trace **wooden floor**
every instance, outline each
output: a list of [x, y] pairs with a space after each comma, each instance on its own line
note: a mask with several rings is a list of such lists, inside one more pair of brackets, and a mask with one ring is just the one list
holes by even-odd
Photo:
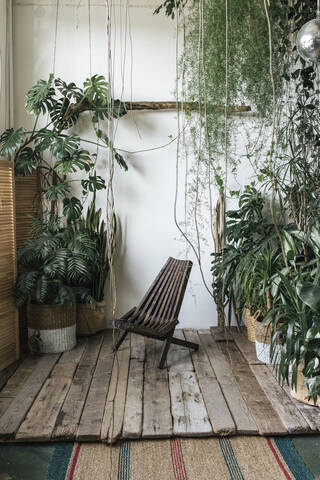
[[108, 331], [80, 341], [75, 349], [60, 355], [47, 355], [26, 358], [23, 362], [0, 374], [0, 441], [100, 441], [109, 442], [122, 438], [162, 438], [176, 436], [199, 437], [217, 435], [277, 435], [315, 433], [320, 432], [320, 409], [294, 401], [278, 384], [269, 366], [263, 364], [256, 359], [254, 345], [247, 340], [246, 336], [231, 329], [228, 342], [218, 329], [204, 330], [185, 329], [176, 332], [176, 336], [201, 344], [199, 351], [191, 353], [183, 347], [171, 346], [168, 357], [167, 369], [161, 370], [157, 368], [162, 343], [134, 335], [124, 343], [116, 356], [112, 354], [112, 332]]

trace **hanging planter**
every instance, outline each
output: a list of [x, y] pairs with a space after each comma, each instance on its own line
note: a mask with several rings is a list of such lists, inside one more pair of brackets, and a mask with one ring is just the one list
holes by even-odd
[[34, 351], [41, 353], [58, 353], [70, 350], [76, 346], [76, 305], [50, 305], [29, 303], [28, 308], [28, 331], [29, 343]]
[[77, 335], [92, 335], [102, 330], [106, 329], [107, 325], [105, 313], [106, 301], [102, 301], [97, 303], [97, 308], [95, 309], [92, 305], [88, 304], [77, 304]]

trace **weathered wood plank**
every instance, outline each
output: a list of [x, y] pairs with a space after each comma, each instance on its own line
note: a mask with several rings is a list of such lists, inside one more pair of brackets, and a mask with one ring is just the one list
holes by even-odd
[[255, 377], [248, 367], [247, 363], [244, 359], [242, 355], [233, 342], [229, 342], [227, 346], [227, 342], [220, 342], [220, 346], [227, 358], [229, 358], [232, 363], [232, 370], [238, 384], [241, 393], [246, 402], [247, 406], [250, 410], [261, 435], [284, 435], [288, 433], [279, 416], [264, 393]]
[[50, 355], [45, 355], [41, 356], [39, 362], [32, 373], [26, 381], [4, 414], [0, 419], [0, 437], [3, 438], [13, 437], [26, 415], [43, 385], [60, 356], [59, 354], [52, 354]]
[[287, 386], [282, 387], [289, 398], [290, 398], [298, 410], [304, 418], [309, 426], [310, 430], [314, 432], [320, 431], [320, 414], [319, 407], [314, 407], [310, 405], [306, 404], [295, 399], [290, 395], [290, 388]]
[[22, 362], [18, 360], [0, 372], [0, 390], [2, 389], [10, 378], [15, 372], [21, 363]]
[[210, 327], [210, 331], [216, 342], [224, 341], [233, 339], [231, 329], [230, 331], [230, 327], [220, 327], [216, 326], [218, 327]]
[[143, 336], [132, 333], [131, 334], [131, 353], [130, 358], [138, 360], [140, 362], [144, 362], [145, 358], [145, 345], [144, 338]]
[[172, 434], [172, 420], [170, 408], [170, 398], [168, 382], [168, 374], [167, 370], [160, 370], [158, 367], [162, 343], [152, 339], [146, 339], [146, 360], [145, 371], [144, 394], [143, 399], [144, 403], [143, 432], [141, 436], [151, 438], [170, 437]]
[[[112, 331], [106, 331], [105, 334], [97, 363], [89, 390], [84, 407], [77, 432], [77, 441], [99, 441], [101, 434], [101, 427], [111, 375], [114, 356], [112, 349], [112, 344], [113, 340], [112, 335]], [[88, 358], [83, 366], [90, 366]], [[92, 357], [91, 355], [90, 362], [92, 362]]]
[[201, 392], [194, 372], [177, 370], [173, 369], [169, 371], [169, 384], [171, 400], [171, 410], [173, 418], [173, 431], [174, 435], [185, 436], [208, 436], [212, 434], [212, 430], [207, 413]]
[[120, 438], [122, 431], [126, 398], [128, 378], [130, 358], [130, 345], [128, 337], [123, 343], [121, 348], [116, 353], [113, 365], [112, 374], [109, 391], [108, 392], [101, 430], [101, 440], [106, 441], [110, 443], [115, 441]]
[[309, 426], [304, 418], [295, 406], [292, 400], [288, 396], [272, 374], [267, 366], [262, 364], [260, 365], [251, 364], [250, 367], [260, 386], [271, 403], [273, 407], [278, 414], [287, 430], [289, 434], [296, 433], [309, 432]]
[[263, 365], [263, 361], [262, 363], [257, 357], [256, 354], [255, 343], [254, 342], [250, 342], [247, 337], [244, 333], [239, 333], [236, 328], [232, 328], [232, 336], [238, 348], [250, 366], [251, 365]]
[[128, 383], [123, 424], [123, 438], [140, 438], [142, 433], [143, 403], [143, 392], [144, 370], [144, 363], [139, 361], [136, 359], [130, 359], [130, 365]]
[[[175, 344], [171, 344], [169, 350], [167, 357], [167, 368], [170, 370], [175, 370], [193, 372], [194, 368], [191, 358], [189, 349]], [[182, 340], [186, 340], [185, 339], [182, 329], [176, 329], [173, 336]]]
[[29, 411], [25, 420], [21, 425], [16, 435], [16, 439], [23, 440], [47, 440], [51, 439], [56, 421], [66, 396], [72, 383], [73, 376], [79, 362], [84, 352], [85, 346], [85, 341], [80, 340], [74, 349], [63, 353], [52, 371], [50, 378], [46, 380], [44, 385]]
[[71, 384], [71, 378], [63, 377], [52, 377], [47, 379], [44, 385], [32, 406], [25, 420], [21, 425], [16, 435], [16, 439], [25, 441], [30, 440], [34, 441], [39, 440], [43, 441], [51, 439], [52, 433], [62, 404]]
[[51, 374], [52, 377], [62, 377], [73, 378], [75, 372], [81, 358], [84, 352], [87, 340], [81, 337], [78, 341], [76, 346], [71, 350], [63, 353], [58, 362], [55, 366]]
[[236, 427], [228, 406], [214, 372], [202, 345], [196, 329], [184, 329], [184, 334], [187, 340], [191, 342], [200, 344], [199, 351], [192, 351], [191, 355], [193, 363], [206, 408], [212, 427], [214, 433], [221, 435], [232, 434], [236, 433]]
[[54, 439], [69, 440], [75, 439], [81, 416], [91, 382], [93, 374], [100, 351], [103, 338], [102, 335], [92, 337], [88, 338], [83, 355], [80, 361], [71, 385], [61, 409], [57, 418], [55, 428], [52, 435]]
[[248, 408], [240, 391], [230, 365], [222, 351], [211, 335], [209, 330], [199, 330], [199, 337], [213, 369], [234, 420], [237, 429], [237, 433], [244, 434], [254, 434], [258, 433], [258, 429], [249, 408]]
[[[292, 402], [308, 424], [309, 428], [312, 432], [320, 431], [320, 412], [319, 407], [314, 407], [310, 405], [306, 404], [295, 399], [290, 395], [290, 386], [285, 385], [282, 387], [285, 393]], [[271, 365], [267, 366], [272, 376], [276, 377], [276, 373]]]
[[141, 437], [142, 431], [143, 405], [143, 394], [144, 372], [145, 348], [145, 343], [143, 337], [135, 334], [131, 334], [131, 349], [129, 373], [123, 425], [123, 432], [122, 434], [124, 438], [137, 438]]

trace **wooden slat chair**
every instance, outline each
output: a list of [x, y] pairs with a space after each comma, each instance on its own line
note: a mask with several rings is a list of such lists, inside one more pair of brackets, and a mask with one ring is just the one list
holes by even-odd
[[165, 341], [163, 347], [159, 364], [159, 368], [163, 368], [166, 361], [169, 348], [171, 343], [196, 350], [198, 349], [198, 344], [186, 341], [173, 337], [175, 328], [179, 322], [178, 317], [192, 266], [192, 262], [189, 261], [179, 260], [170, 257], [167, 261], [138, 306], [133, 308], [120, 319], [114, 320], [114, 325], [124, 331], [119, 338], [114, 346], [114, 351], [118, 350], [128, 333], [130, 332]]

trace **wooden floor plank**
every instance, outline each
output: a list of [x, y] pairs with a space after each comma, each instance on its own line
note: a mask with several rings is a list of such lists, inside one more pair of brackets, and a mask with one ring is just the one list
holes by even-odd
[[[99, 356], [87, 397], [82, 413], [77, 433], [77, 441], [100, 441], [102, 420], [103, 418], [105, 406], [111, 375], [114, 355], [112, 351], [112, 345], [113, 341], [112, 332], [107, 330], [105, 333]], [[90, 361], [92, 361], [92, 355]]]
[[63, 440], [71, 440], [75, 439], [81, 416], [91, 382], [94, 370], [96, 365], [102, 342], [103, 336], [100, 334], [87, 339], [84, 352], [80, 360], [69, 390], [58, 416], [53, 434], [53, 438]]
[[211, 424], [213, 432], [218, 435], [235, 434], [236, 432], [236, 427], [228, 406], [214, 372], [202, 345], [196, 329], [184, 329], [184, 334], [186, 339], [191, 342], [200, 344], [199, 351], [192, 351], [191, 355], [197, 378]]
[[146, 339], [146, 360], [145, 371], [144, 394], [143, 400], [144, 404], [143, 432], [142, 437], [153, 438], [170, 437], [172, 434], [172, 420], [170, 408], [170, 398], [168, 382], [168, 373], [166, 369], [160, 370], [158, 366], [162, 345], [164, 343], [151, 339]]
[[33, 357], [31, 356], [26, 358], [15, 367], [17, 367], [12, 375], [8, 378], [6, 383], [0, 392], [0, 417], [3, 415], [27, 379], [31, 374], [36, 365], [39, 360], [39, 356]]
[[30, 440], [35, 441], [47, 441], [51, 439], [52, 433], [61, 407], [67, 392], [71, 384], [71, 378], [65, 377], [49, 377], [46, 381], [41, 391], [34, 402], [25, 420], [21, 425], [16, 435], [16, 439], [22, 441], [26, 441]]
[[12, 438], [19, 428], [35, 399], [60, 356], [59, 354], [51, 354], [49, 355], [42, 355], [38, 363], [33, 371], [9, 406], [5, 413], [0, 419], [0, 438]]
[[111, 443], [119, 439], [121, 436], [123, 425], [128, 379], [130, 356], [130, 347], [129, 336], [127, 338], [117, 352], [114, 359], [111, 379], [105, 409], [101, 430], [101, 440]]
[[230, 365], [228, 361], [219, 347], [217, 342], [213, 338], [209, 330], [199, 330], [199, 337], [208, 357], [215, 374], [234, 420], [237, 429], [237, 433], [242, 434], [258, 434], [258, 429], [250, 410], [247, 406], [237, 384]]
[[[191, 358], [189, 349], [179, 345], [171, 344], [168, 352], [167, 359], [167, 366], [168, 370], [174, 370], [187, 371], [194, 372], [194, 367]], [[176, 329], [174, 335], [174, 337], [178, 338], [182, 340], [186, 340], [185, 339], [182, 329]]]
[[250, 367], [260, 386], [276, 411], [281, 419], [289, 434], [306, 432], [310, 431], [309, 426], [304, 418], [294, 404], [290, 397], [285, 392], [272, 374], [267, 366], [262, 364], [260, 365], [251, 364]]
[[145, 341], [143, 336], [137, 334], [131, 333], [131, 340], [130, 338], [131, 346], [131, 351], [130, 358], [138, 360], [140, 362], [144, 362], [145, 360]]
[[171, 402], [171, 411], [173, 419], [173, 434], [180, 436], [207, 436], [212, 435], [212, 430], [201, 392], [194, 372], [186, 371], [174, 370], [169, 370], [169, 383]]
[[15, 372], [21, 363], [21, 362], [22, 361], [18, 360], [0, 372], [0, 390], [2, 389], [10, 378]]
[[44, 385], [35, 400], [24, 421], [21, 425], [16, 435], [16, 439], [25, 441], [30, 440], [34, 441], [41, 440], [50, 440], [61, 408], [71, 385], [74, 373], [85, 349], [85, 340], [80, 340], [74, 349], [63, 353], [51, 373], [51, 377], [47, 379]]
[[122, 434], [124, 438], [140, 438], [142, 433], [143, 403], [144, 364], [145, 354], [145, 346], [144, 339], [141, 335], [142, 343], [139, 339], [137, 342], [138, 335], [131, 334], [131, 349], [128, 383], [123, 425], [123, 432]]
[[238, 329], [233, 328], [232, 331], [232, 336], [238, 348], [250, 366], [251, 365], [263, 365], [263, 362], [259, 361], [256, 354], [255, 342], [250, 342], [247, 337], [243, 332], [241, 333], [236, 330]]
[[284, 386], [283, 388], [288, 397], [292, 400], [294, 404], [306, 421], [311, 431], [314, 432], [320, 431], [320, 412], [319, 407], [314, 407], [310, 405], [306, 404], [295, 399], [290, 395], [290, 389], [288, 386]]
[[255, 377], [248, 367], [248, 365], [241, 353], [233, 342], [229, 342], [228, 347], [226, 342], [220, 342], [220, 346], [227, 358], [229, 358], [232, 363], [232, 370], [238, 384], [241, 393], [246, 402], [247, 406], [250, 410], [261, 435], [284, 435], [288, 433], [279, 416], [264, 393]]
[[[212, 429], [209, 420], [202, 394], [200, 390], [189, 350], [181, 346], [174, 344], [170, 346], [167, 359], [167, 365], [169, 373], [169, 386], [171, 402], [171, 411], [173, 419], [173, 434], [183, 436], [204, 436], [212, 434]], [[186, 339], [182, 330], [175, 330], [174, 337], [184, 340]]]

